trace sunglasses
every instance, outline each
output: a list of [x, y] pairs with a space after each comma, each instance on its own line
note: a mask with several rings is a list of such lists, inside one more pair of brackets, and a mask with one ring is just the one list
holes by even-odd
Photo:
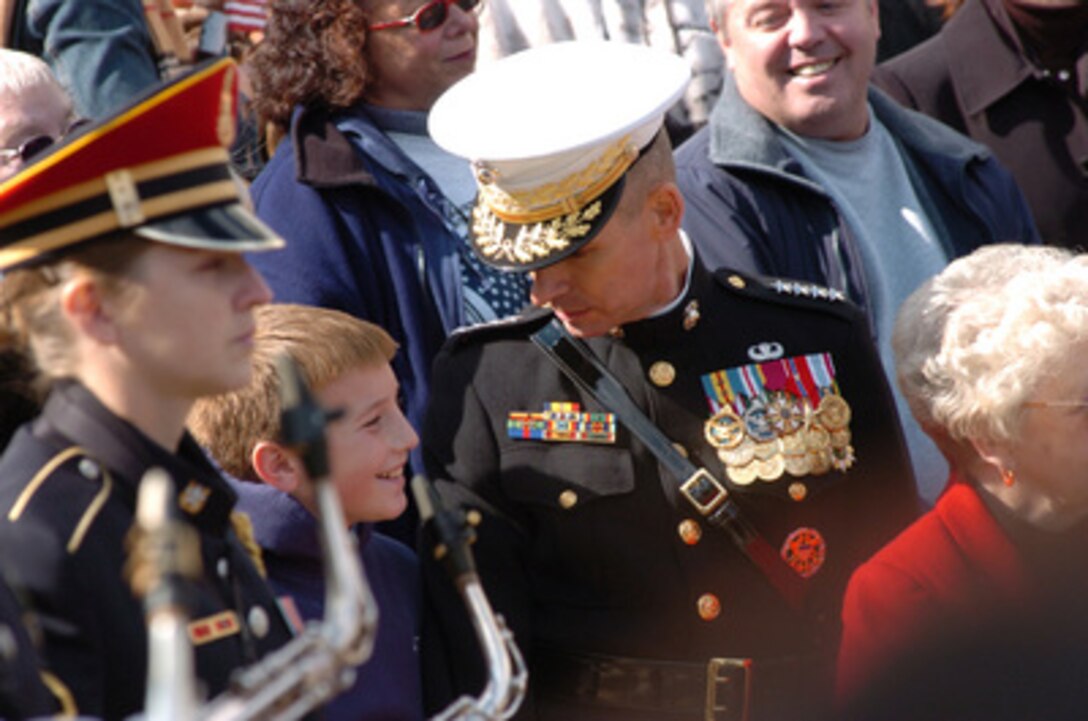
[[378, 23], [368, 26], [368, 31], [376, 31], [395, 28], [414, 26], [421, 32], [426, 33], [437, 29], [445, 23], [448, 17], [449, 6], [455, 4], [463, 11], [467, 13], [477, 12], [482, 5], [482, 0], [432, 0], [422, 6], [411, 15], [400, 19]]
[[[41, 153], [56, 143], [58, 139], [48, 135], [43, 134], [32, 137], [14, 148], [0, 148], [0, 164], [7, 165], [17, 160], [21, 160], [23, 164], [27, 164], [35, 156]], [[89, 123], [89, 119], [81, 118], [73, 122], [64, 133], [64, 138]]]

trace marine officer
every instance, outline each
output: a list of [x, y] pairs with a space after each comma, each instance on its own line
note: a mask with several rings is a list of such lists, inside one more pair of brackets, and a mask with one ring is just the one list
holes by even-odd
[[[816, 719], [830, 695], [840, 597], [851, 570], [913, 518], [916, 512], [911, 471], [888, 388], [863, 317], [842, 295], [815, 286], [705, 270], [679, 226], [685, 204], [676, 186], [663, 115], [684, 89], [689, 74], [682, 60], [642, 46], [574, 42], [541, 47], [498, 61], [450, 89], [431, 111], [432, 136], [449, 150], [471, 159], [480, 189], [473, 217], [475, 250], [487, 264], [532, 273], [532, 299], [540, 309], [514, 320], [457, 333], [436, 361], [433, 403], [424, 429], [425, 458], [445, 497], [483, 511], [475, 551], [485, 588], [529, 660], [530, 693], [519, 719]], [[426, 570], [435, 622], [424, 636], [430, 703], [480, 688], [480, 669], [465, 664], [479, 655], [457, 598], [429, 560]], [[449, 679], [433, 672], [452, 667]]]
[[195, 649], [196, 674], [208, 694], [224, 690], [231, 672], [286, 642], [292, 633], [234, 529], [234, 494], [183, 427], [188, 410], [196, 398], [241, 387], [249, 381], [254, 307], [271, 299], [268, 288], [240, 253], [279, 247], [283, 242], [245, 210], [226, 163], [234, 125], [236, 68], [228, 59], [201, 67], [70, 138], [0, 185], [0, 286], [10, 335], [27, 345], [50, 391], [41, 416], [18, 431], [0, 460], [0, 540], [12, 584], [21, 588], [41, 620], [44, 660], [58, 683], [51, 686], [70, 713], [122, 720], [143, 709], [148, 643], [143, 610], [124, 576], [127, 538], [140, 479], [150, 467], [162, 467], [174, 480], [180, 513], [199, 533], [203, 576], [192, 594], [188, 635]]

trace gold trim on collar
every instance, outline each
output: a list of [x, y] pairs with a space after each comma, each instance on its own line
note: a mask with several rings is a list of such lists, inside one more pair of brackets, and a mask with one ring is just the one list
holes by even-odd
[[562, 216], [569, 217], [597, 198], [622, 177], [639, 157], [639, 150], [633, 143], [630, 135], [626, 135], [608, 147], [602, 155], [586, 167], [559, 181], [521, 191], [507, 191], [488, 181], [493, 173], [487, 166], [475, 167], [480, 196], [477, 207], [484, 206], [502, 221], [520, 224], [532, 224]]

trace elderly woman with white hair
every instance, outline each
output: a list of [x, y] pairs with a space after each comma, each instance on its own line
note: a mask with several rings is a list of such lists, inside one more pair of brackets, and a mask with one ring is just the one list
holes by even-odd
[[75, 119], [71, 100], [46, 63], [34, 56], [20, 51], [0, 48], [0, 182], [14, 174], [32, 157], [53, 144], [67, 132]]
[[838, 685], [840, 699], [852, 699], [913, 652], [920, 639], [931, 639], [1013, 613], [1025, 617], [1055, 601], [1048, 593], [1070, 593], [1070, 585], [1088, 577], [1082, 521], [1088, 514], [1088, 274], [1088, 257], [1053, 248], [994, 244], [957, 260], [914, 293], [901, 308], [894, 335], [898, 382], [920, 424], [939, 446], [951, 465], [949, 484], [934, 508], [854, 572], [844, 602]]

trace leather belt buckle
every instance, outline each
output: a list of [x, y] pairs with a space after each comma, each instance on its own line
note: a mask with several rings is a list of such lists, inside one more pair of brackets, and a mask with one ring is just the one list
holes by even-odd
[[709, 660], [707, 666], [707, 692], [705, 712], [705, 721], [749, 721], [749, 705], [751, 686], [751, 674], [752, 660], [748, 658], [726, 658], [716, 657]]
[[704, 468], [700, 468], [691, 475], [680, 487], [680, 491], [703, 516], [710, 514], [728, 498], [728, 492], [725, 487]]

